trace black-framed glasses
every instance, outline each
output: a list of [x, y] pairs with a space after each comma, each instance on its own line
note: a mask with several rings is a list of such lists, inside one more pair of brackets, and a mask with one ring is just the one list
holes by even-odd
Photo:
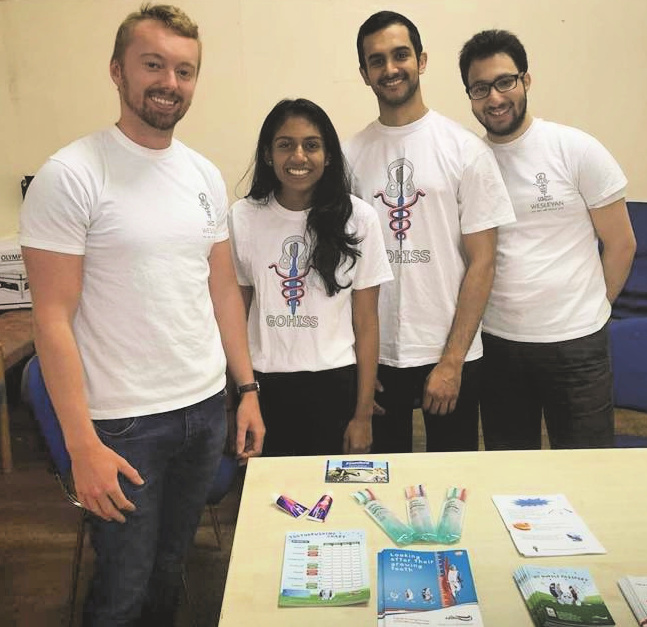
[[471, 100], [478, 100], [486, 98], [490, 93], [492, 86], [500, 93], [511, 91], [517, 86], [518, 80], [524, 76], [525, 72], [517, 74], [511, 74], [502, 76], [491, 82], [477, 82], [470, 86], [466, 90]]

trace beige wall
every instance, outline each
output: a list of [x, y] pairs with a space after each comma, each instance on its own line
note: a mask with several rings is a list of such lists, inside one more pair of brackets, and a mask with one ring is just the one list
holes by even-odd
[[[422, 81], [426, 104], [478, 131], [463, 90], [457, 66], [457, 55], [462, 43], [478, 30], [495, 27], [513, 30], [527, 47], [533, 83], [528, 102], [534, 115], [580, 127], [598, 137], [618, 159], [630, 181], [628, 197], [647, 200], [647, 81], [644, 76], [647, 65], [647, 2], [643, 0], [403, 0], [390, 5], [367, 0], [173, 0], [199, 23], [204, 43], [203, 67], [193, 107], [177, 129], [177, 136], [213, 160], [221, 168], [232, 198], [246, 190], [237, 184], [249, 164], [260, 123], [273, 104], [282, 97], [308, 96], [326, 109], [344, 139], [378, 115], [374, 98], [358, 76], [355, 43], [357, 27], [374, 11], [395, 7], [418, 24], [430, 60]], [[128, 0], [0, 0], [0, 237], [17, 232], [21, 175], [34, 172], [54, 150], [79, 136], [117, 121], [119, 100], [108, 74], [108, 62], [118, 23], [140, 2]]]

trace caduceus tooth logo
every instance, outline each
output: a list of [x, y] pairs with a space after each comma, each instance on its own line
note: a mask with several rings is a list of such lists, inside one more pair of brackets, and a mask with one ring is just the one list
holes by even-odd
[[[384, 191], [375, 194], [373, 198], [380, 198], [389, 209], [388, 215], [390, 219], [389, 226], [402, 249], [402, 243], [406, 236], [406, 232], [411, 226], [411, 220], [412, 208], [420, 197], [425, 196], [425, 192], [416, 188], [413, 182], [414, 169], [412, 163], [404, 157], [390, 163], [387, 169], [388, 181]], [[396, 199], [395, 204], [385, 197]]]
[[546, 196], [548, 192], [548, 183], [550, 182], [547, 178], [546, 173], [541, 172], [536, 175], [536, 181], [533, 185], [538, 187], [542, 196]]
[[213, 220], [211, 208], [207, 195], [203, 192], [198, 194], [199, 203], [201, 207], [205, 212], [207, 216], [207, 220], [209, 225], [213, 225]]
[[311, 268], [305, 268], [309, 258], [308, 246], [302, 236], [292, 236], [285, 239], [282, 245], [282, 253], [278, 262], [272, 264], [268, 267], [274, 270], [281, 279], [281, 292], [293, 316], [297, 307], [301, 304], [301, 300], [305, 294], [304, 280]]

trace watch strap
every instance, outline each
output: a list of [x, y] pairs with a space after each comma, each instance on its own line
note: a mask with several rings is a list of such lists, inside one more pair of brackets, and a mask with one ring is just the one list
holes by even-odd
[[239, 386], [237, 388], [238, 396], [248, 392], [253, 392], [260, 393], [260, 385], [258, 381], [253, 381], [253, 382]]

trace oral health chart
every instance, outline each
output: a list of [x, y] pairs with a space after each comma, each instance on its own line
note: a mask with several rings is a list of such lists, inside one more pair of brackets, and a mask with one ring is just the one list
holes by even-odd
[[492, 499], [504, 522], [519, 553], [527, 557], [590, 554], [605, 554], [606, 550], [593, 534], [563, 494], [551, 495], [494, 495]]
[[309, 532], [288, 532], [286, 536], [279, 602], [279, 607], [318, 606], [334, 606], [367, 603], [370, 597], [370, 591], [365, 532], [361, 530], [345, 530], [343, 531]]

